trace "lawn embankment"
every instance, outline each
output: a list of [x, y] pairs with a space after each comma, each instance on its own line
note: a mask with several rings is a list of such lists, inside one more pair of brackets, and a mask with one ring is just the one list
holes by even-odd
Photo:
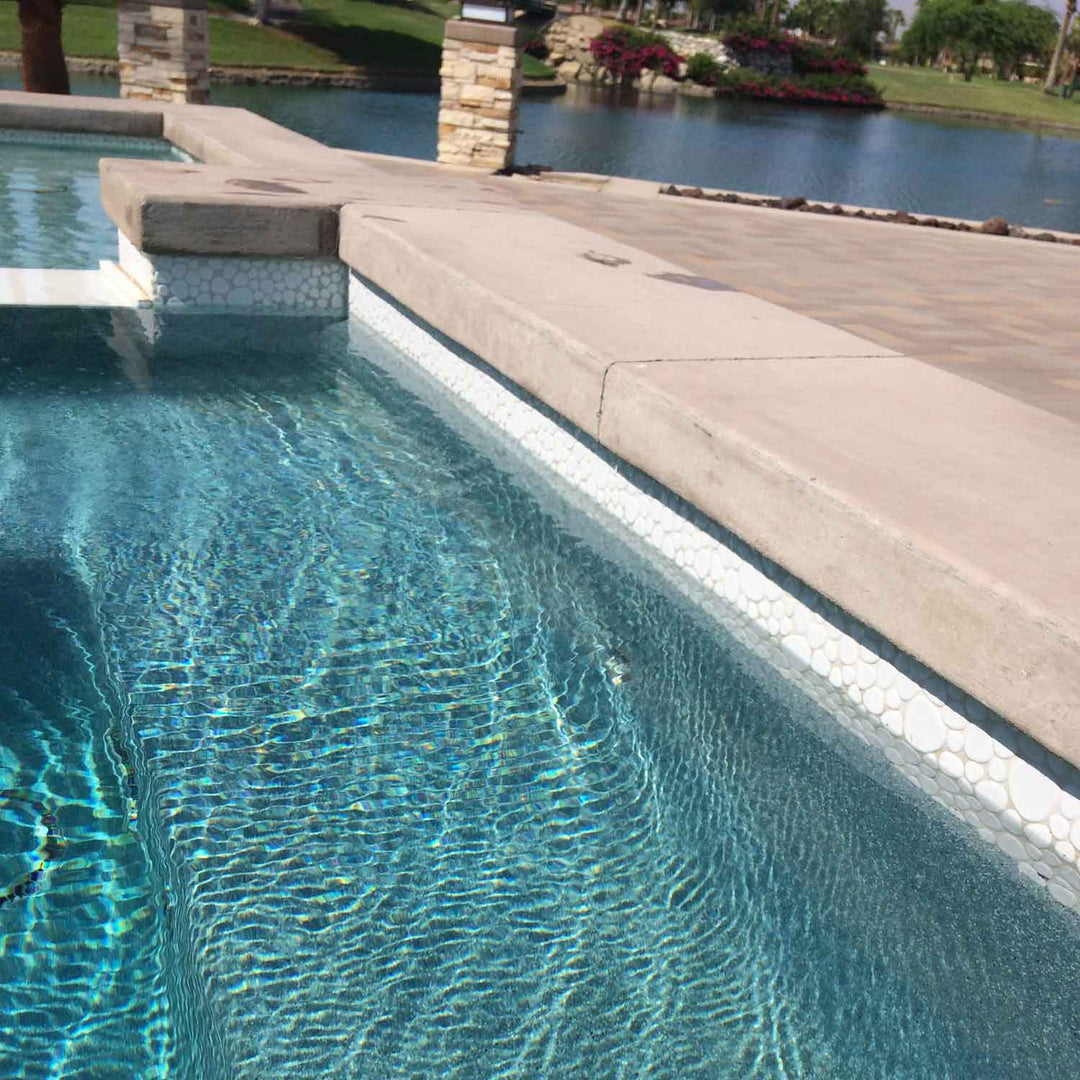
[[983, 114], [1035, 125], [1042, 124], [1068, 125], [1080, 129], [1080, 96], [1068, 100], [1045, 94], [1040, 86], [976, 76], [969, 84], [960, 75], [927, 69], [897, 67], [871, 68], [869, 77], [881, 90], [887, 104], [928, 106], [962, 113]]
[[[434, 76], [440, 65], [443, 23], [458, 11], [458, 5], [444, 0], [419, 0], [406, 8], [390, 0], [304, 0], [304, 11], [281, 28], [263, 27], [225, 16], [246, 8], [244, 0], [210, 0], [210, 59], [213, 66], [289, 69], [319, 72], [375, 71], [382, 70]], [[75, 57], [115, 59], [117, 55], [115, 0], [64, 5], [63, 37], [66, 54]], [[18, 51], [21, 44], [16, 2], [0, 2], [0, 49]], [[533, 57], [525, 56], [525, 75], [530, 78], [551, 78], [555, 73]]]

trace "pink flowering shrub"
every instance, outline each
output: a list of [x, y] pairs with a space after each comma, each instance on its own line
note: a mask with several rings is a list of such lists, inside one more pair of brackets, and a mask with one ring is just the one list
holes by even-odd
[[717, 92], [720, 96], [751, 98], [781, 102], [868, 107], [881, 107], [882, 101], [876, 87], [864, 78], [823, 74], [812, 75], [803, 79], [761, 74], [749, 69], [735, 69], [720, 74]]
[[743, 23], [727, 33], [723, 39], [725, 45], [746, 63], [754, 52], [777, 56], [790, 55], [792, 70], [797, 74], [827, 74], [844, 77], [866, 76], [867, 72], [862, 60], [849, 51], [832, 48], [794, 36], [784, 31], [773, 30], [759, 23]]
[[794, 72], [801, 74], [828, 74], [845, 77], [866, 77], [867, 69], [859, 58], [850, 53], [829, 48], [810, 42], [800, 42], [792, 55]]
[[659, 36], [643, 33], [628, 27], [613, 27], [605, 30], [590, 42], [589, 49], [601, 67], [621, 81], [628, 82], [640, 76], [645, 69], [654, 70], [673, 78], [678, 76], [681, 59]]
[[799, 47], [799, 40], [785, 32], [772, 30], [761, 24], [746, 23], [728, 32], [722, 39], [725, 46], [734, 52], [740, 54], [758, 51], [779, 55], [792, 53]]

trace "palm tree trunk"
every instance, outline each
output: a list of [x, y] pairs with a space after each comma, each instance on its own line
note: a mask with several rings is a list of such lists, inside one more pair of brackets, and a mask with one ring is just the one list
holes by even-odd
[[23, 87], [24, 91], [60, 94], [71, 94], [61, 39], [62, 0], [18, 0], [18, 11], [22, 37], [22, 55]]
[[616, 18], [620, 21], [626, 21], [626, 16], [629, 4], [629, 0], [620, 0], [620, 4]]
[[771, 28], [775, 30], [779, 28], [781, 0], [774, 0], [769, 24]]
[[641, 25], [644, 13], [645, 0], [638, 0], [636, 10], [635, 19], [635, 23], [638, 27]]
[[1054, 88], [1071, 20], [1076, 11], [1076, 0], [1067, 0], [1059, 34], [1044, 86], [1044, 92], [1049, 94], [1054, 92]]

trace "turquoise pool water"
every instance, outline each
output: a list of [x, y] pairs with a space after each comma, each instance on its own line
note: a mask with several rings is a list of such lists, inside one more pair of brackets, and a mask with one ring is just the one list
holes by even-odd
[[101, 259], [117, 259], [117, 230], [101, 206], [98, 164], [101, 157], [127, 157], [163, 160], [186, 160], [165, 141], [76, 134], [27, 132], [0, 129], [0, 267], [95, 269]]
[[132, 312], [0, 311], [0, 704], [0, 982], [0, 1077], [173, 1077], [195, 1080], [282, 1077], [772, 1077], [1069, 1078], [1080, 1074], [1078, 923], [982, 848], [970, 848], [934, 805], [909, 796], [814, 708], [670, 592], [651, 568], [566, 505], [508, 453], [465, 437], [383, 371], [395, 354], [363, 331], [309, 321], [179, 318], [150, 345]]

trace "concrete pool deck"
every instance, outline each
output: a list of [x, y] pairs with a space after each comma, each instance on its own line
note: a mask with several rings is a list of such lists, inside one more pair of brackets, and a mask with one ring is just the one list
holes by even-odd
[[163, 135], [206, 164], [109, 160], [103, 164], [103, 203], [128, 239], [151, 255], [338, 257], [421, 319], [466, 347], [611, 450], [673, 490], [775, 562], [1074, 765], [1080, 765], [1080, 547], [1072, 540], [1080, 518], [1080, 336], [1073, 313], [1080, 248], [653, 197], [639, 184], [586, 187], [501, 177], [331, 149], [238, 110], [62, 99], [0, 93], [0, 125], [95, 130]]

